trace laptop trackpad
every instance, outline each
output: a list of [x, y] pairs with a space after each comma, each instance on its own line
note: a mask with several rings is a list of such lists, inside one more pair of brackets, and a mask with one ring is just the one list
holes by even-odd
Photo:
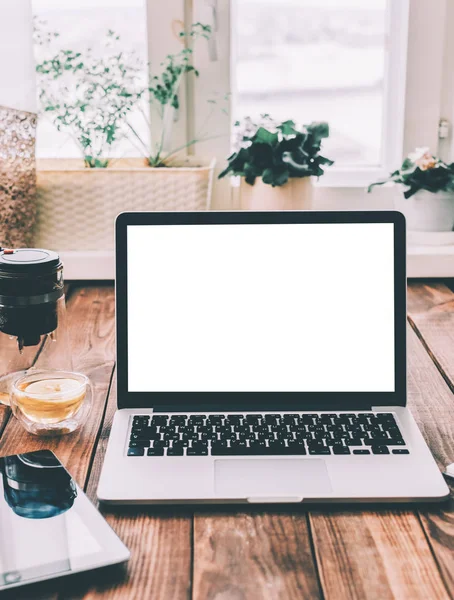
[[257, 498], [303, 497], [308, 494], [326, 494], [332, 490], [324, 459], [261, 459], [220, 459], [215, 461], [215, 494], [222, 497], [249, 498], [259, 497]]

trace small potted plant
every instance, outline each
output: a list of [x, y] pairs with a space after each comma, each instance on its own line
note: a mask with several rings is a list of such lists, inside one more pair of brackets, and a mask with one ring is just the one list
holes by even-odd
[[228, 159], [228, 165], [219, 177], [229, 175], [241, 177], [240, 190], [240, 203], [243, 210], [271, 210], [310, 209], [312, 205], [312, 176], [319, 177], [324, 174], [323, 166], [332, 165], [333, 161], [320, 155], [322, 139], [329, 137], [329, 128], [327, 123], [321, 122], [298, 126], [291, 119], [277, 124], [269, 115], [262, 115], [260, 122], [256, 123], [249, 118], [235, 124], [237, 128], [237, 150]]
[[[206, 138], [200, 136], [182, 145], [172, 144], [172, 131], [179, 105], [180, 89], [186, 75], [199, 73], [191, 63], [193, 43], [200, 37], [208, 38], [211, 31], [209, 26], [197, 23], [186, 32], [181, 32], [182, 50], [167, 57], [156, 71], [152, 71], [133, 54], [125, 52], [117, 35], [112, 31], [107, 32], [106, 51], [100, 57], [92, 50], [77, 52], [70, 50], [51, 51], [54, 34], [38, 35], [41, 57], [37, 69], [41, 115], [49, 117], [58, 130], [68, 132], [80, 149], [81, 159], [42, 159], [38, 161], [38, 208], [35, 244], [60, 250], [113, 250], [113, 224], [117, 214], [126, 210], [206, 210], [210, 204], [215, 161], [185, 156], [186, 148]], [[138, 158], [113, 158], [119, 139], [128, 139], [137, 150]], [[141, 117], [144, 123], [142, 129], [136, 126]]]
[[448, 164], [431, 154], [428, 148], [418, 148], [405, 158], [400, 168], [391, 173], [387, 179], [373, 183], [368, 188], [369, 193], [375, 186], [390, 183], [404, 187], [403, 191], [395, 201], [396, 208], [405, 215], [408, 229], [412, 231], [439, 232], [452, 231], [454, 224], [454, 163]]

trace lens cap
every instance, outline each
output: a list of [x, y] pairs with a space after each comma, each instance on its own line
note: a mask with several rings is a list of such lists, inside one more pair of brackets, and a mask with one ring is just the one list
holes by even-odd
[[3, 248], [0, 252], [0, 274], [5, 273], [11, 274], [14, 273], [20, 273], [24, 275], [28, 273], [32, 275], [40, 273], [53, 272], [60, 264], [60, 259], [57, 253], [49, 250], [43, 249], [27, 248], [10, 250]]

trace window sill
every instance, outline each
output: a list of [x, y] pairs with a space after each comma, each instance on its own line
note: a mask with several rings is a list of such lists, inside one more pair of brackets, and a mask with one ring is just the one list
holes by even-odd
[[328, 169], [320, 179], [313, 181], [316, 188], [366, 188], [372, 183], [386, 178], [389, 173], [383, 167], [337, 167], [333, 167]]

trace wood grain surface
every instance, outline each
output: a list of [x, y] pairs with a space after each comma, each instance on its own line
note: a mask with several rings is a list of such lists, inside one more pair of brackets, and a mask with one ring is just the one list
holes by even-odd
[[[346, 599], [395, 600], [442, 599], [454, 597], [454, 507], [452, 502], [439, 507], [423, 507], [419, 510], [370, 507], [366, 510], [341, 507], [306, 511], [298, 507], [237, 508], [143, 508], [101, 508], [110, 524], [132, 551], [131, 562], [125, 567], [114, 567], [28, 587], [19, 592], [3, 594], [4, 599], [114, 599], [203, 600]], [[68, 319], [74, 346], [75, 367], [91, 376], [95, 389], [93, 410], [87, 424], [81, 431], [56, 440], [45, 440], [28, 435], [4, 408], [0, 408], [0, 455], [47, 447], [52, 448], [95, 503], [96, 489], [116, 405], [116, 390], [114, 368], [114, 294], [111, 285], [73, 285], [68, 303]], [[444, 282], [416, 282], [409, 285], [408, 381], [410, 406], [440, 467], [454, 461], [454, 343], [454, 294]]]
[[[452, 393], [454, 370], [454, 294], [451, 289], [442, 283], [426, 283], [416, 282], [409, 284], [408, 295], [409, 320], [414, 331], [410, 331], [407, 339], [410, 365], [408, 383], [409, 405], [424, 436], [441, 470], [454, 461], [454, 398]], [[450, 500], [439, 507], [434, 507], [420, 512], [422, 523], [443, 577], [452, 597], [454, 597], [454, 503], [452, 494]], [[454, 492], [454, 487], [451, 483], [451, 491]]]
[[408, 310], [410, 322], [431, 357], [441, 372], [450, 388], [454, 392], [454, 294], [448, 286], [442, 282], [431, 283], [427, 282], [411, 282], [408, 287]]
[[291, 598], [309, 598], [315, 600], [322, 597], [313, 558], [307, 516], [302, 512], [289, 511], [281, 512], [272, 507], [264, 512], [250, 509], [245, 512], [232, 509], [228, 511], [196, 511], [194, 522], [194, 598], [214, 600], [255, 598], [266, 600], [285, 600]]

